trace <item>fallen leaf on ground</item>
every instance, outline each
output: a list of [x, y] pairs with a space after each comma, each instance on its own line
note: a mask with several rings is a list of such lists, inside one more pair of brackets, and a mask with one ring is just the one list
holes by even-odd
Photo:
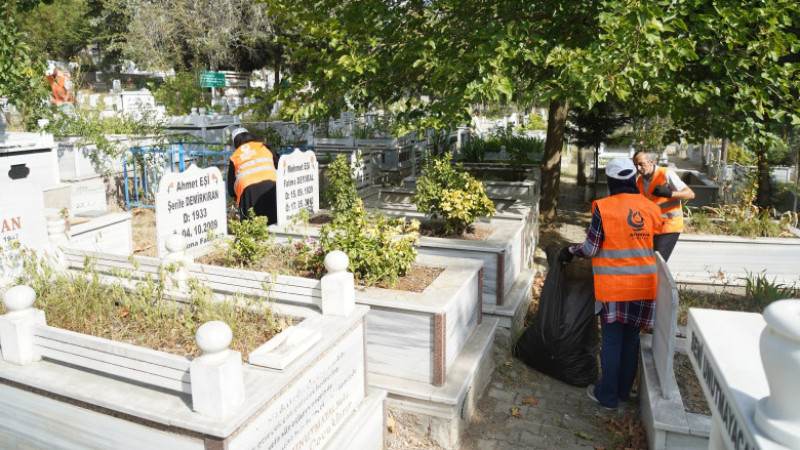
[[513, 364], [513, 360], [508, 360], [504, 362], [504, 365], [507, 367], [511, 367]]
[[387, 429], [389, 433], [394, 433], [395, 426], [395, 422], [392, 416], [388, 416], [387, 419]]
[[523, 399], [522, 404], [524, 405], [528, 404], [526, 405], [536, 406], [538, 403], [536, 399], [534, 397], [528, 396]]
[[520, 411], [521, 410], [517, 407], [511, 407], [510, 410], [511, 415], [517, 418], [521, 418]]
[[574, 432], [574, 435], [587, 440], [594, 440], [594, 436], [584, 432]]

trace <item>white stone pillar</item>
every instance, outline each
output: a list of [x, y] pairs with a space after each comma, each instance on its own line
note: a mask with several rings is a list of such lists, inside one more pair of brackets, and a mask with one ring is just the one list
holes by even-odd
[[46, 325], [45, 313], [32, 307], [36, 299], [35, 291], [28, 286], [19, 285], [11, 288], [3, 295], [3, 303], [9, 312], [0, 317], [0, 343], [3, 359], [8, 362], [20, 365], [26, 365], [41, 360], [41, 356], [34, 346], [34, 332], [36, 327]]
[[219, 321], [211, 321], [200, 326], [196, 334], [196, 343], [203, 354], [195, 359], [190, 363], [190, 378], [192, 394], [192, 405], [194, 411], [205, 416], [216, 418], [224, 418], [241, 405], [245, 399], [241, 354], [228, 348], [232, 340], [232, 331], [226, 323]]
[[760, 353], [771, 395], [760, 400], [757, 405], [754, 419], [757, 427], [773, 440], [792, 449], [800, 443], [800, 402], [798, 402], [797, 389], [800, 378], [800, 300], [781, 300], [772, 303], [766, 308], [763, 314], [766, 326], [760, 337]]
[[324, 261], [325, 266], [328, 273], [321, 278], [321, 288], [322, 294], [321, 303], [322, 315], [346, 316], [351, 314], [354, 309], [355, 304], [354, 297], [354, 275], [347, 271], [349, 260], [348, 256], [342, 251], [335, 250], [327, 254]]
[[180, 234], [173, 234], [166, 239], [165, 244], [168, 253], [162, 260], [161, 269], [166, 272], [164, 281], [166, 285], [167, 290], [180, 293], [186, 293], [188, 289], [187, 282], [189, 275], [187, 264], [193, 262], [193, 258], [186, 254], [186, 241]]

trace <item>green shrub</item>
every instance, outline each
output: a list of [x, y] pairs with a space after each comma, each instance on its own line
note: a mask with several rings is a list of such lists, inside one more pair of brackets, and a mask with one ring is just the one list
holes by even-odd
[[793, 298], [800, 296], [800, 289], [794, 287], [776, 283], [774, 277], [771, 282], [766, 276], [765, 272], [754, 273], [748, 271], [746, 277], [745, 295], [747, 299], [751, 301], [754, 308], [760, 312], [771, 303], [777, 300]]
[[233, 238], [228, 248], [228, 258], [242, 265], [252, 265], [267, 254], [269, 247], [274, 242], [274, 237], [269, 233], [268, 226], [268, 218], [265, 216], [256, 216], [252, 207], [249, 212], [249, 218], [238, 221], [231, 221], [229, 225], [229, 230]]
[[174, 115], [188, 115], [193, 107], [199, 108], [202, 107], [209, 108], [210, 102], [206, 92], [206, 88], [200, 86], [198, 74], [186, 72], [175, 73], [175, 76], [165, 78], [164, 83], [157, 86], [152, 83], [148, 84], [156, 100], [164, 104], [169, 114]]
[[419, 238], [419, 223], [415, 219], [408, 223], [404, 218], [394, 219], [378, 213], [367, 213], [356, 191], [352, 168], [343, 155], [339, 155], [330, 165], [328, 175], [330, 186], [326, 191], [325, 196], [331, 206], [331, 216], [334, 222], [322, 225], [319, 240], [310, 238], [297, 245], [298, 250], [297, 265], [318, 274], [324, 272], [324, 256], [335, 249], [345, 252], [350, 260], [349, 270], [358, 278], [370, 284], [384, 282], [393, 285], [398, 277], [406, 274], [417, 256], [416, 249]]
[[451, 164], [452, 156], [449, 152], [439, 157], [432, 157], [425, 162], [422, 175], [417, 179], [417, 191], [412, 200], [417, 206], [418, 210], [434, 218], [441, 216], [445, 221], [445, 229], [447, 233], [456, 234], [463, 234], [470, 225], [479, 217], [492, 217], [495, 211], [494, 204], [486, 195], [485, 187], [465, 171], [460, 163], [455, 167]]
[[352, 168], [345, 155], [339, 154], [329, 165], [327, 175], [329, 184], [324, 193], [324, 197], [329, 206], [333, 218], [341, 214], [345, 214], [351, 211], [355, 208], [359, 198], [356, 189], [356, 185], [354, 177], [354, 168]]

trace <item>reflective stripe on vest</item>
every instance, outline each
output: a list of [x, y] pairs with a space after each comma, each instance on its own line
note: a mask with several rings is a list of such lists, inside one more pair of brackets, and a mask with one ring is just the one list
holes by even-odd
[[592, 259], [596, 299], [600, 301], [625, 301], [654, 299], [656, 295], [657, 279], [657, 269], [653, 244], [653, 236], [662, 220], [659, 209], [656, 205], [638, 194], [619, 194], [596, 201], [593, 206], [600, 209], [604, 238], [599, 251]]
[[264, 181], [276, 181], [277, 175], [271, 151], [261, 143], [255, 142], [249, 142], [239, 147], [230, 158], [235, 170], [235, 191], [237, 199], [237, 204], [240, 203], [243, 191], [249, 186]]
[[655, 187], [666, 183], [666, 177], [667, 169], [662, 167], [656, 167], [653, 177], [650, 182], [646, 193], [644, 189], [644, 181], [641, 175], [636, 182], [640, 192], [660, 207], [664, 221], [663, 233], [667, 233], [682, 232], [684, 228], [683, 219], [683, 214], [680, 200], [674, 200], [669, 198], [653, 196], [652, 193]]

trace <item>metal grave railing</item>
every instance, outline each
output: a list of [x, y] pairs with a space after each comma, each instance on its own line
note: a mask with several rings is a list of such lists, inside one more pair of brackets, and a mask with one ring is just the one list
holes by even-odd
[[130, 148], [126, 151], [123, 158], [124, 168], [123, 172], [126, 208], [129, 212], [132, 207], [155, 208], [155, 195], [158, 190], [158, 182], [165, 173], [174, 172], [182, 172], [193, 163], [200, 168], [215, 167], [219, 168], [227, 189], [227, 167], [229, 158], [233, 151], [222, 151], [208, 150], [209, 147], [226, 148], [220, 144], [198, 143], [174, 143], [167, 144], [167, 148], [151, 147]]

